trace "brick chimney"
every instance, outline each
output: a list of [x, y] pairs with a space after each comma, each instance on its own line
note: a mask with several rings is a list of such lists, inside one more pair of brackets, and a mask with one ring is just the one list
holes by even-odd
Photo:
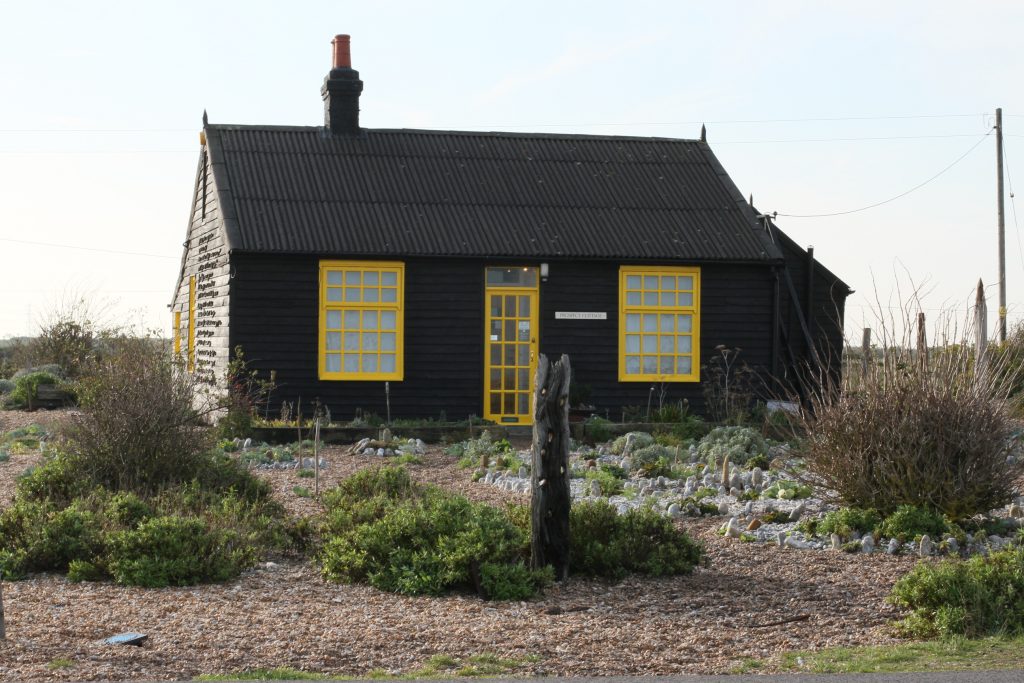
[[350, 35], [336, 35], [332, 42], [333, 57], [332, 69], [324, 80], [321, 91], [325, 107], [325, 125], [332, 133], [342, 135], [357, 135], [359, 131], [359, 98], [363, 88], [363, 84], [357, 71], [351, 68]]

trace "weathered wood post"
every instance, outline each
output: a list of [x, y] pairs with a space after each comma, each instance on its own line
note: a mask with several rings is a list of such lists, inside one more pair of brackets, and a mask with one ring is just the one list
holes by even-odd
[[869, 369], [873, 363], [872, 364], [871, 341], [871, 328], [863, 328], [862, 345], [862, 366], [861, 370], [862, 380], [866, 383], [868, 376]]
[[543, 353], [539, 359], [535, 382], [533, 439], [531, 516], [532, 520], [531, 549], [531, 565], [535, 569], [550, 565], [554, 568], [556, 581], [567, 578], [569, 565], [569, 516], [571, 500], [568, 458], [570, 441], [569, 419], [569, 391], [571, 376], [569, 357], [564, 354], [552, 365]]
[[929, 362], [929, 354], [926, 335], [926, 320], [925, 313], [922, 311], [918, 313], [917, 326], [917, 337], [916, 342], [919, 366], [922, 371], [927, 371]]
[[987, 307], [984, 290], [983, 281], [979, 279], [976, 296], [975, 309], [976, 350], [975, 357], [975, 371], [976, 377], [980, 378], [984, 375], [985, 367], [985, 357], [987, 350]]

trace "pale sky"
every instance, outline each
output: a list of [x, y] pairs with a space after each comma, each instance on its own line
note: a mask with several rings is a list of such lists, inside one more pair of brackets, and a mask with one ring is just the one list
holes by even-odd
[[994, 134], [994, 109], [1002, 106], [1009, 176], [1006, 201], [1008, 311], [1011, 323], [1024, 318], [1024, 249], [1008, 189], [1015, 178], [1024, 188], [1024, 51], [1020, 50], [1024, 2], [847, 2], [578, 2], [371, 2], [14, 2], [2, 1], [0, 43], [0, 338], [35, 333], [38, 321], [64, 299], [86, 296], [116, 321], [167, 331], [169, 302], [188, 222], [204, 107], [214, 123], [322, 125], [320, 85], [330, 66], [330, 41], [335, 33], [351, 33], [353, 62], [365, 83], [360, 117], [363, 127], [525, 131], [695, 138], [706, 121], [710, 145], [745, 196], [752, 192], [759, 210], [784, 214], [832, 214], [885, 201], [926, 181], [974, 148], [940, 177], [902, 198], [867, 211], [832, 218], [778, 218], [778, 225], [856, 290], [847, 307], [847, 330], [858, 339], [861, 326], [873, 326], [875, 291], [885, 305], [912, 281], [926, 285], [926, 311], [947, 307], [966, 313], [979, 277], [989, 286], [989, 319], [994, 327], [998, 283]]

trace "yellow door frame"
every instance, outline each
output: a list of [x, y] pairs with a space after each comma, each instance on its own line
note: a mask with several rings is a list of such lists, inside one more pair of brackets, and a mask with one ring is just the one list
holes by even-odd
[[[532, 425], [532, 400], [535, 388], [535, 376], [538, 359], [539, 319], [539, 284], [532, 287], [514, 286], [493, 286], [485, 284], [484, 373], [484, 417], [499, 424], [512, 425]], [[504, 412], [504, 401], [502, 401], [502, 413], [492, 413], [490, 400], [492, 391], [491, 372], [494, 368], [514, 367], [517, 371], [524, 366], [493, 365], [491, 361], [491, 324], [494, 319], [490, 300], [492, 295], [511, 296], [528, 296], [530, 301], [530, 314], [528, 319], [530, 326], [528, 380], [529, 385], [527, 410], [525, 416], [517, 413], [511, 415]], [[505, 340], [503, 331], [500, 343], [518, 342], [516, 340]], [[502, 398], [506, 393], [502, 387]], [[516, 417], [515, 422], [507, 418]], [[520, 392], [517, 384], [516, 393]]]

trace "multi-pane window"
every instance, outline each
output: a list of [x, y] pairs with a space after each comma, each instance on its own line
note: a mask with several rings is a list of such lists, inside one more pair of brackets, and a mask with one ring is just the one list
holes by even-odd
[[620, 272], [620, 325], [619, 372], [620, 381], [699, 381], [699, 324], [700, 270], [695, 268], [651, 267], [621, 267]]
[[391, 262], [323, 261], [320, 266], [320, 324], [319, 367], [321, 379], [358, 380], [401, 380], [403, 376], [403, 326], [404, 264]]

